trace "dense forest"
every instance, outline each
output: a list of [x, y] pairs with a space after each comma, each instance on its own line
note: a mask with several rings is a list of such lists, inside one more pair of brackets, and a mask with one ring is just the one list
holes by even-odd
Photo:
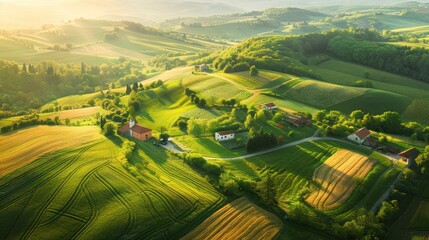
[[239, 45], [231, 47], [217, 54], [204, 59], [205, 60], [213, 60], [213, 64], [216, 69], [228, 72], [235, 72], [249, 70], [250, 66], [255, 66], [258, 68], [289, 73], [316, 78], [320, 78], [308, 67], [308, 57], [312, 55], [321, 53], [333, 55], [343, 60], [350, 61], [418, 79], [424, 81], [429, 82], [429, 50], [422, 48], [413, 48], [406, 46], [398, 46], [389, 44], [389, 38], [383, 36], [376, 31], [365, 29], [352, 29], [350, 30], [334, 30], [329, 32], [309, 34], [296, 37], [285, 37], [281, 36], [265, 37], [260, 37], [247, 40]]
[[2, 103], [0, 107], [3, 112], [33, 109], [38, 108], [47, 102], [57, 98], [69, 95], [91, 93], [98, 92], [104, 89], [108, 89], [109, 83], [116, 81], [124, 85], [136, 82], [143, 79], [144, 75], [141, 70], [144, 66], [138, 61], [134, 61], [121, 58], [115, 63], [111, 64], [104, 64], [91, 66], [84, 63], [78, 64], [61, 64], [53, 62], [43, 62], [39, 64], [25, 64], [20, 65], [16, 62], [4, 61], [0, 61], [0, 99]]

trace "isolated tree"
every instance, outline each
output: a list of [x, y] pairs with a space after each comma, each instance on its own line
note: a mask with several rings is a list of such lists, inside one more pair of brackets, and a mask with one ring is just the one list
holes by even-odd
[[130, 94], [132, 90], [129, 85], [128, 83], [126, 86], [126, 90], [125, 94], [128, 95]]
[[109, 122], [105, 124], [103, 128], [103, 133], [105, 136], [109, 136], [114, 135], [115, 131], [115, 125], [113, 123]]
[[199, 103], [199, 106], [204, 108], [206, 105], [206, 100], [205, 99], [201, 99]]
[[250, 69], [249, 74], [252, 76], [256, 76], [260, 73], [259, 72], [255, 66], [252, 66]]
[[138, 92], [138, 83], [137, 82], [133, 84], [132, 90], [136, 92]]
[[22, 71], [25, 72], [27, 72], [27, 67], [25, 63], [24, 63], [22, 67]]
[[164, 126], [159, 126], [158, 129], [158, 131], [162, 134], [167, 131], [167, 128]]
[[139, 88], [142, 90], [144, 90], [144, 87], [142, 83], [139, 83]]
[[165, 134], [160, 134], [160, 139], [162, 139], [164, 141], [168, 141], [169, 137], [170, 137], [169, 134], [163, 133]]
[[200, 102], [200, 101], [199, 97], [195, 97], [194, 99], [194, 103], [198, 105]]

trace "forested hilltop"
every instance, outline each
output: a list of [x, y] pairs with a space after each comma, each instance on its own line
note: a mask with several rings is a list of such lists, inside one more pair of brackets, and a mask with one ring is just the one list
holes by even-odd
[[225, 72], [236, 72], [249, 70], [253, 65], [258, 68], [311, 77], [316, 78], [320, 77], [308, 67], [310, 57], [316, 54], [327, 54], [338, 58], [342, 60], [349, 61], [414, 78], [425, 82], [429, 82], [429, 50], [422, 48], [412, 48], [408, 46], [400, 46], [389, 44], [389, 36], [383, 36], [376, 31], [365, 29], [354, 29], [350, 30], [337, 30], [321, 33], [316, 33], [293, 37], [274, 36], [253, 38], [203, 59], [199, 62], [213, 61], [213, 66], [218, 70], [222, 70]]

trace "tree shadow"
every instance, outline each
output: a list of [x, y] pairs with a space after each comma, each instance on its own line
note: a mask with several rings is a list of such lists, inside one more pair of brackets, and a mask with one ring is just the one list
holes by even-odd
[[107, 139], [108, 139], [113, 143], [118, 146], [121, 147], [123, 143], [123, 139], [119, 136], [115, 134], [115, 135], [108, 136]]

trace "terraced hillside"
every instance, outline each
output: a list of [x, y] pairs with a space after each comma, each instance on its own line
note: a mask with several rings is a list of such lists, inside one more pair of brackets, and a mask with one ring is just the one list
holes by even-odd
[[[52, 238], [71, 239], [126, 239], [135, 238], [168, 239], [185, 234], [224, 203], [224, 198], [208, 182], [193, 171], [180, 160], [171, 157], [163, 150], [154, 146], [150, 143], [138, 143], [136, 153], [125, 168], [117, 159], [120, 153], [121, 138], [106, 139], [97, 133], [93, 133], [97, 140], [71, 148], [69, 147], [43, 155], [32, 162], [0, 178], [0, 210], [2, 214], [0, 221], [0, 238], [5, 239], [31, 238], [38, 239]], [[19, 145], [20, 139], [12, 135], [8, 142], [13, 145]], [[37, 141], [44, 145], [52, 141], [48, 138], [42, 138]], [[20, 156], [21, 161], [28, 161], [29, 154]], [[38, 128], [32, 128], [27, 131], [38, 131]], [[1, 157], [5, 157], [6, 152], [1, 151]], [[25, 152], [25, 145], [18, 150]]]
[[278, 234], [283, 224], [280, 219], [271, 213], [267, 212], [248, 200], [244, 197], [241, 197], [218, 210], [192, 231], [182, 238], [182, 240], [190, 239], [273, 239]]

